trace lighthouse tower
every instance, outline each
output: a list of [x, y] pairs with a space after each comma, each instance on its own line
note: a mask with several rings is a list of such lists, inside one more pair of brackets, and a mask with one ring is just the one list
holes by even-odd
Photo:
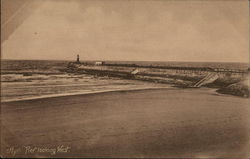
[[80, 60], [79, 55], [78, 53], [76, 63], [80, 63]]

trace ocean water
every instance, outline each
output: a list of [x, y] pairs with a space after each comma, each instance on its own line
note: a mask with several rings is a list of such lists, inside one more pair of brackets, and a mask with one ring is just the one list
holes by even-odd
[[[23, 100], [29, 99], [50, 97], [59, 96], [71, 95], [76, 94], [85, 94], [101, 92], [123, 90], [147, 89], [150, 88], [169, 88], [171, 85], [151, 83], [140, 81], [126, 80], [117, 78], [103, 77], [99, 77], [91, 75], [81, 74], [74, 74], [66, 73], [59, 70], [65, 69], [69, 61], [50, 61], [28, 60], [5, 60], [1, 62], [1, 102]], [[108, 63], [134, 63], [140, 65], [152, 65], [175, 66], [205, 67], [216, 67], [240, 69], [247, 69], [249, 65], [242, 63], [198, 63], [176, 62], [138, 62], [124, 61], [120, 62], [116, 61], [108, 61]]]
[[79, 94], [87, 94], [101, 92], [123, 90], [148, 89], [146, 88], [166, 88], [170, 87], [169, 85], [157, 84], [146, 82], [139, 81], [125, 80], [117, 78], [103, 77], [99, 77], [91, 75], [81, 74], [73, 74], [61, 72], [58, 70], [66, 67], [68, 62], [48, 61], [40, 61], [36, 63], [36, 61], [5, 61], [5, 63], [2, 63], [1, 72], [1, 100], [2, 102], [23, 100], [30, 99], [50, 97], [70, 95]]
[[136, 89], [157, 88], [165, 88], [170, 86], [159, 84], [147, 83], [139, 81], [124, 80], [113, 78], [101, 77], [97, 77], [89, 75], [84, 74], [80, 75], [68, 74], [44, 75], [35, 74], [31, 76], [25, 76], [18, 74], [6, 74], [1, 76], [2, 82], [2, 88], [1, 86], [2, 91], [1, 98], [2, 102], [9, 101], [13, 101], [29, 99], [60, 96], [79, 94], [85, 94], [101, 92], [121, 90], [132, 90]]

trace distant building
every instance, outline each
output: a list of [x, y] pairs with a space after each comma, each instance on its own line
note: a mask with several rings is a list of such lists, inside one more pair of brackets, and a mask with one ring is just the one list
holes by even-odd
[[105, 63], [102, 61], [99, 61], [95, 62], [95, 65], [103, 65]]

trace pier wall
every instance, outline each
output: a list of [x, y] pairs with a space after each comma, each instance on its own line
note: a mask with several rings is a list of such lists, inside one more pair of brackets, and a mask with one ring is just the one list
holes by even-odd
[[[107, 64], [101, 65], [72, 63], [68, 65], [72, 72], [78, 72], [97, 75], [122, 77], [122, 78], [142, 80], [146, 81], [155, 82], [174, 84], [183, 85], [191, 85], [195, 83], [203, 78], [209, 74], [216, 73], [219, 77], [213, 84], [215, 87], [216, 85], [225, 86], [237, 82], [245, 78], [249, 75], [249, 72], [242, 70], [228, 70], [219, 68], [215, 69], [207, 68], [202, 68], [180, 67], [174, 67], [152, 66], [145, 66], [131, 65]], [[131, 74], [134, 70], [137, 70], [135, 75]]]

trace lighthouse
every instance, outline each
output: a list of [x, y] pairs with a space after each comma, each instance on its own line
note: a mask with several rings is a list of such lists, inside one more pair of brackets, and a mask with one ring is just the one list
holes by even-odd
[[76, 63], [80, 63], [79, 53], [77, 56]]

